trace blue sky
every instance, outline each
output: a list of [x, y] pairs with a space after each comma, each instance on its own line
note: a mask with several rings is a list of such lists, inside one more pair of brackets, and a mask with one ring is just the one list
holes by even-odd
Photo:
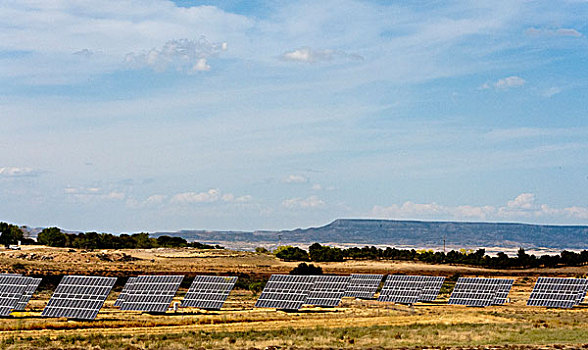
[[396, 2], [386, 1], [136, 1], [16, 1], [0, 2], [0, 220], [33, 226], [56, 225], [65, 229], [122, 232], [188, 229], [283, 229], [321, 225], [339, 217], [588, 224], [588, 22], [587, 1]]

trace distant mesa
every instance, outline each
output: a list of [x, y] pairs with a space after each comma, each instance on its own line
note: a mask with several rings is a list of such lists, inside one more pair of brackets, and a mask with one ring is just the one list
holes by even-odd
[[269, 243], [334, 243], [364, 245], [388, 245], [397, 246], [401, 245], [427, 247], [441, 246], [444, 238], [449, 245], [467, 247], [489, 247], [493, 246], [530, 248], [541, 247], [560, 249], [588, 249], [588, 226], [573, 226], [539, 225], [512, 223], [462, 222], [436, 222], [364, 219], [338, 219], [324, 226], [311, 228], [279, 231], [257, 231], [253, 232], [185, 230], [176, 232], [156, 232], [154, 236], [166, 235], [181, 236], [189, 241], [194, 240], [213, 243], [228, 242]]

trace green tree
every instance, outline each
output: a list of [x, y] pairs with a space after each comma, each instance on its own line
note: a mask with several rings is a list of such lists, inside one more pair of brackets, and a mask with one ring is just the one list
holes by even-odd
[[288, 247], [284, 249], [280, 249], [275, 255], [280, 259], [287, 261], [308, 261], [309, 259], [308, 253], [304, 250], [300, 248], [296, 247]]
[[322, 262], [337, 261], [343, 261], [344, 256], [343, 251], [339, 248], [334, 248], [327, 246], [323, 246], [318, 243], [315, 243], [309, 247], [309, 256], [312, 261]]
[[157, 242], [154, 238], [150, 238], [148, 233], [136, 233], [138, 234], [133, 234], [131, 237], [135, 240], [137, 249], [147, 249], [152, 248], [157, 246]]
[[7, 246], [18, 243], [18, 241], [22, 241], [24, 238], [22, 230], [18, 226], [10, 224], [4, 222], [0, 222], [0, 244]]
[[66, 242], [66, 237], [64, 233], [60, 229], [56, 227], [49, 227], [51, 228], [46, 228], [41, 231], [38, 235], [37, 240], [39, 244], [55, 247], [64, 247]]

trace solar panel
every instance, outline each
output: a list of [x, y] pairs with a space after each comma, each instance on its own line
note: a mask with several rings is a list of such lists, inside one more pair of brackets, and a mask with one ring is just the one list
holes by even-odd
[[425, 302], [429, 302], [433, 301], [437, 298], [440, 291], [443, 285], [445, 280], [445, 276], [424, 276], [427, 277], [427, 282], [419, 299], [419, 301]]
[[315, 281], [315, 276], [291, 275], [282, 275], [274, 274], [269, 279], [260, 296], [256, 302], [255, 307], [273, 308], [287, 310], [299, 310], [305, 302]]
[[2, 274], [4, 275], [0, 275], [0, 316], [5, 317], [9, 316], [11, 312], [15, 309], [29, 282], [28, 279], [31, 277], [25, 277], [18, 275]]
[[351, 278], [350, 276], [338, 276], [322, 275], [320, 276], [316, 276], [314, 283], [306, 299], [305, 304], [313, 305], [317, 306], [334, 307], [338, 306], [346, 290]]
[[142, 275], [137, 277], [133, 284], [129, 289], [120, 307], [121, 310], [129, 310], [149, 312], [166, 312], [176, 293], [184, 277], [183, 275]]
[[382, 280], [383, 275], [379, 274], [351, 274], [351, 278], [346, 291], [344, 295], [346, 297], [351, 297], [368, 299], [373, 298]]
[[34, 293], [42, 280], [42, 278], [36, 278], [28, 277], [28, 283], [23, 294], [19, 300], [15, 308], [15, 310], [19, 310], [20, 311], [25, 310], [25, 308]]
[[494, 305], [501, 305], [505, 304], [507, 300], [514, 281], [513, 279], [496, 279], [498, 282], [497, 290], [496, 290], [493, 302], [491, 303]]
[[378, 301], [385, 302], [392, 302], [406, 304], [413, 304], [419, 301], [425, 287], [429, 284], [428, 276], [417, 276], [395, 275], [389, 275], [386, 279], [383, 287], [378, 298]]
[[482, 307], [489, 306], [493, 304], [498, 290], [501, 283], [501, 279], [485, 278], [466, 278], [460, 277], [457, 282], [448, 302], [448, 304], [455, 305], [462, 305]]
[[46, 306], [42, 312], [41, 316], [48, 317], [62, 317], [78, 319], [94, 320], [118, 278], [115, 277], [81, 276], [71, 275], [65, 275], [61, 280]]
[[132, 288], [133, 284], [137, 277], [129, 277], [117, 299], [114, 304], [114, 306], [119, 307], [120, 307], [125, 298], [128, 293], [129, 289]]
[[588, 279], [586, 279], [584, 288], [580, 291], [577, 299], [576, 300], [576, 305], [578, 305], [583, 302], [588, 292]]
[[582, 297], [580, 296], [586, 288], [586, 283], [588, 283], [586, 279], [563, 278], [543, 277], [539, 277], [528, 300], [527, 305], [530, 306], [540, 306], [558, 308], [571, 308], [579, 303]]
[[237, 277], [229, 276], [207, 276], [201, 275], [195, 277], [190, 287], [181, 304], [182, 307], [195, 307], [205, 309], [221, 309], [238, 279]]

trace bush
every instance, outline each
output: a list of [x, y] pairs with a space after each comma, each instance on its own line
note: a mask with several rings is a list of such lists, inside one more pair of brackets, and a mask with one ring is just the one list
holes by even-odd
[[316, 266], [312, 264], [300, 263], [300, 264], [289, 272], [290, 275], [322, 275], [323, 273], [322, 268], [318, 266]]

